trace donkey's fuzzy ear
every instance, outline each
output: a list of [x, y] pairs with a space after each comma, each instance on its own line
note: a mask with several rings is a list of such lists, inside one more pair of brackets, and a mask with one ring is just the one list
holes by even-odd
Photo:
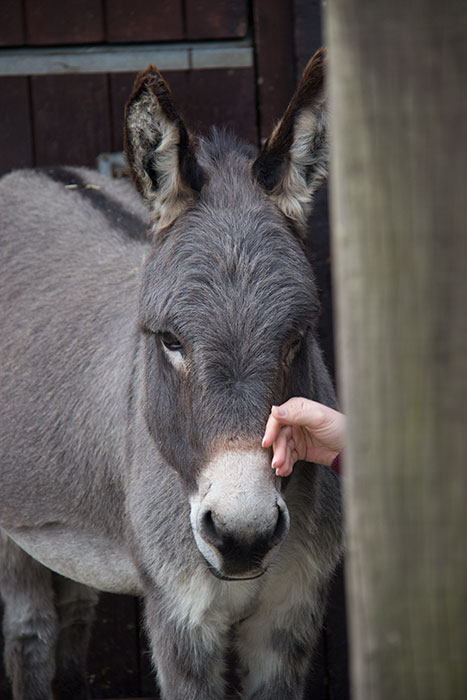
[[149, 205], [155, 231], [170, 225], [201, 189], [204, 181], [204, 174], [197, 160], [192, 139], [175, 108], [171, 92], [158, 70], [150, 65], [138, 75], [125, 109], [124, 147], [126, 158], [137, 189]]
[[299, 231], [303, 227], [311, 207], [313, 195], [323, 181], [327, 177], [328, 147], [326, 132], [326, 108], [324, 90], [324, 75], [325, 53], [321, 48], [315, 54], [306, 67], [298, 87], [284, 115], [265, 144], [253, 165], [253, 172], [259, 183], [285, 214], [299, 225]]

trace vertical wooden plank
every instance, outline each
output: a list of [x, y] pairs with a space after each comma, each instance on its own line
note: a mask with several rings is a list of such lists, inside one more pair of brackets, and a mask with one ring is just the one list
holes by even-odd
[[96, 622], [94, 626], [88, 657], [88, 670], [92, 697], [101, 699], [110, 698], [137, 698], [140, 693], [139, 668], [139, 632], [137, 626], [137, 602], [133, 597], [108, 594], [102, 594], [98, 605]]
[[108, 90], [107, 75], [59, 75], [55, 76], [39, 76], [31, 78], [32, 86], [32, 100], [36, 165], [65, 164], [76, 164], [95, 165], [95, 160], [99, 153], [109, 151], [111, 142], [110, 135], [110, 117], [108, 103]]
[[467, 533], [467, 434], [465, 420], [467, 413], [467, 253], [465, 184], [467, 177], [466, 13], [464, 0], [437, 2], [394, 0], [335, 0], [326, 4], [331, 108], [333, 209], [340, 366], [344, 405], [348, 418], [344, 491], [348, 548], [347, 583], [352, 654], [352, 675], [355, 697], [376, 700], [462, 700], [467, 697]]
[[218, 0], [214, 3], [210, 0], [185, 0], [186, 33], [187, 39], [220, 39], [244, 37], [248, 29], [248, 9], [247, 0]]
[[256, 113], [253, 69], [217, 70], [191, 71], [188, 76], [189, 92], [189, 101], [187, 105], [187, 121], [195, 130], [206, 133], [211, 125], [225, 126], [241, 137], [252, 143], [257, 143]]
[[293, 0], [294, 4], [294, 21], [295, 55], [297, 76], [300, 75], [309, 59], [322, 44], [321, 17], [321, 0]]
[[59, 45], [89, 43], [96, 43], [104, 41], [102, 3], [95, 0], [69, 0], [65, 3], [61, 0], [24, 0], [26, 30], [26, 42], [31, 45]]
[[33, 149], [30, 119], [30, 111], [28, 79], [23, 77], [5, 77], [0, 79], [0, 92], [6, 108], [0, 109], [0, 175], [14, 168], [29, 167], [33, 165]]
[[294, 50], [293, 3], [288, 0], [254, 0], [254, 27], [257, 59], [259, 119], [261, 141], [268, 137], [275, 123], [279, 119], [286, 107], [296, 85]]
[[23, 9], [21, 0], [2, 0], [1, 7], [0, 36], [0, 46], [8, 46], [21, 45], [24, 41]]
[[184, 39], [183, 12], [182, 0], [153, 0], [149, 3], [145, 0], [105, 0], [105, 8], [107, 29], [105, 38], [109, 42], [133, 42], [179, 40]]

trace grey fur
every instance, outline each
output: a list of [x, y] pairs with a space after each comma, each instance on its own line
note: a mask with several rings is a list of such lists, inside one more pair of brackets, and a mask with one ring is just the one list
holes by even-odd
[[[145, 209], [128, 183], [111, 181], [87, 169], [14, 172], [0, 182], [1, 235], [2, 239], [0, 405], [0, 587], [5, 606], [6, 661], [16, 700], [43, 700], [87, 697], [83, 662], [95, 598], [94, 587], [143, 595], [146, 602], [146, 624], [164, 700], [221, 700], [225, 693], [225, 657], [234, 638], [245, 700], [299, 700], [311, 654], [323, 617], [327, 584], [341, 554], [339, 479], [327, 468], [298, 464], [287, 484], [267, 473], [244, 482], [245, 500], [225, 493], [226, 509], [213, 512], [215, 535], [206, 548], [220, 561], [217, 574], [267, 572], [252, 581], [224, 581], [214, 577], [195, 539], [189, 512], [208, 470], [234, 456], [262, 463], [260, 440], [271, 404], [298, 393], [334, 406], [333, 390], [314, 335], [318, 306], [312, 272], [290, 222], [254, 180], [250, 151], [225, 134], [215, 133], [200, 143], [197, 157], [206, 179], [200, 194], [190, 192], [175, 221], [146, 241], [138, 237], [139, 222], [146, 220]], [[166, 350], [160, 337], [167, 331], [182, 341], [183, 351]], [[263, 505], [263, 490], [272, 506]], [[222, 528], [222, 547], [215, 539]]]

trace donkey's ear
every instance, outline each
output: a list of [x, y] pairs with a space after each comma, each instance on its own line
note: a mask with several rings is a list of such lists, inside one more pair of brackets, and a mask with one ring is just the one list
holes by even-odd
[[259, 183], [284, 213], [302, 228], [311, 209], [313, 195], [323, 181], [327, 177], [328, 147], [326, 133], [326, 110], [324, 88], [324, 75], [325, 51], [320, 48], [306, 66], [298, 87], [284, 115], [263, 147], [253, 166], [253, 171]]
[[157, 69], [150, 65], [138, 75], [125, 109], [124, 147], [126, 158], [137, 189], [149, 205], [151, 211], [154, 231], [170, 225], [192, 199], [193, 200], [201, 189], [204, 181], [204, 174], [196, 158], [193, 141], [175, 108], [171, 92], [168, 86]]

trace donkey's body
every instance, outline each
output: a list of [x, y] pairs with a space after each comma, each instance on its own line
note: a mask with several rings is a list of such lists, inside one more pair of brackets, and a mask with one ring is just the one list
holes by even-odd
[[[259, 445], [270, 404], [299, 393], [333, 405], [333, 391], [313, 335], [317, 303], [313, 281], [300, 244], [278, 206], [252, 178], [250, 155], [232, 139], [217, 135], [202, 144], [195, 157], [182, 127], [160, 95], [146, 79], [135, 90], [127, 115], [127, 152], [138, 188], [150, 204], [154, 234], [152, 244], [145, 240], [146, 212], [130, 185], [111, 181], [83, 168], [17, 172], [0, 183], [2, 248], [1, 305], [2, 343], [0, 425], [0, 558], [0, 588], [5, 604], [6, 663], [17, 700], [56, 698], [87, 697], [82, 666], [95, 597], [91, 588], [144, 595], [148, 631], [164, 699], [219, 700], [224, 696], [224, 657], [233, 643], [238, 657], [244, 697], [257, 700], [299, 700], [309, 657], [322, 619], [326, 585], [341, 553], [338, 478], [320, 466], [297, 465], [286, 489], [269, 467], [269, 456]], [[154, 136], [150, 150], [166, 154], [158, 172], [141, 151]], [[176, 133], [179, 154], [164, 171]], [[148, 114], [159, 129], [147, 135]], [[264, 162], [255, 161], [260, 185]]]
[[[3, 279], [11, 302], [1, 304], [3, 338], [1, 384], [7, 399], [2, 405], [1, 428], [2, 460], [2, 521], [11, 536], [32, 555], [63, 574], [105, 590], [122, 590], [121, 579], [112, 584], [112, 569], [101, 560], [112, 561], [119, 571], [133, 568], [121, 544], [125, 530], [124, 483], [131, 400], [138, 309], [139, 274], [145, 249], [145, 211], [131, 187], [83, 169], [15, 172], [2, 181], [2, 195], [10, 201], [15, 196], [28, 203], [35, 217], [23, 225], [13, 218], [2, 227]], [[139, 242], [120, 228], [111, 199], [126, 212], [130, 201], [134, 200], [134, 222], [142, 234]], [[123, 592], [138, 592], [138, 578], [132, 570]], [[66, 189], [67, 184], [79, 184], [78, 189]], [[79, 401], [83, 395], [93, 396], [88, 401]], [[89, 183], [100, 190], [83, 189]], [[86, 425], [85, 434], [78, 428]]]

